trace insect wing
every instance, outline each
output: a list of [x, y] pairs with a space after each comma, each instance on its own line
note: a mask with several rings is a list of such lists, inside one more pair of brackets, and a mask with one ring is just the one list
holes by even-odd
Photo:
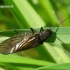
[[[6, 40], [1, 43], [0, 44], [0, 53], [5, 54], [9, 54], [14, 52], [14, 50], [18, 50], [17, 49], [22, 46], [22, 42], [23, 44], [31, 37], [33, 37], [31, 36], [35, 34], [31, 33], [21, 33], [23, 34], [19, 34], [12, 37]], [[18, 51], [16, 51], [16, 52], [17, 52]]]

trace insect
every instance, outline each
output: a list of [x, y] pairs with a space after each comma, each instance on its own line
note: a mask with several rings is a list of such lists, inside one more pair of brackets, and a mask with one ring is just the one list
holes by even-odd
[[18, 34], [13, 36], [13, 37], [10, 38], [6, 40], [1, 43], [0, 44], [0, 53], [4, 54], [8, 54], [17, 52], [31, 48], [39, 46], [40, 44], [44, 44], [42, 43], [47, 39], [45, 38], [49, 38], [51, 35], [51, 30], [49, 29], [43, 30], [42, 26], [39, 33], [34, 33], [34, 29], [32, 27], [31, 29], [32, 33], [27, 32]]
[[[12, 37], [6, 40], [1, 43], [0, 44], [0, 53], [5, 54], [9, 54], [21, 51], [26, 50], [32, 48], [37, 47], [42, 44], [43, 44], [44, 41], [52, 36], [52, 34], [56, 37], [52, 30], [50, 28], [45, 30], [41, 27], [39, 32], [37, 34], [33, 28], [31, 28], [32, 33], [31, 31], [31, 33], [27, 32], [23, 32], [19, 34], [15, 35]], [[56, 31], [59, 29], [57, 27]], [[64, 20], [65, 21], [68, 17]], [[55, 27], [54, 26], [54, 28], [55, 28]], [[56, 33], [57, 32], [55, 32], [55, 33]], [[59, 40], [60, 40], [60, 39], [59, 38]]]

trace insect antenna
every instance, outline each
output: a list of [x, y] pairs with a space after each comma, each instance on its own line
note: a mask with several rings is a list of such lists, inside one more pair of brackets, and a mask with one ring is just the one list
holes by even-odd
[[[55, 34], [58, 31], [59, 25], [61, 24], [70, 17], [70, 15], [59, 24], [55, 26], [54, 28], [52, 28], [53, 30], [54, 28], [57, 27], [56, 31], [55, 31]], [[64, 44], [64, 48], [67, 49], [66, 44], [60, 39], [57, 36], [55, 37]], [[56, 36], [53, 34], [53, 36]], [[57, 27], [58, 26], [58, 27]], [[50, 28], [51, 29], [51, 28]]]
[[[64, 42], [55, 35], [58, 30], [59, 26], [61, 24], [70, 17], [70, 15], [65, 19], [59, 24], [53, 27], [53, 28], [49, 27], [50, 30], [54, 29], [56, 26], [57, 28], [55, 32], [51, 34], [55, 37], [65, 45], [66, 44]], [[67, 46], [65, 46], [65, 47], [66, 47]], [[57, 26], [58, 26], [58, 27], [57, 27]]]
[[[55, 31], [55, 34], [58, 31], [59, 25], [61, 24], [70, 17], [70, 15], [59, 24], [55, 26], [54, 28], [51, 29], [54, 29], [54, 28], [57, 27], [56, 31]], [[58, 37], [56, 37], [57, 39], [60, 40], [62, 43], [65, 43], [62, 41]], [[58, 27], [57, 27], [58, 26]]]
[[56, 26], [57, 28], [55, 32], [57, 32], [60, 24], [61, 24], [70, 17], [70, 15], [59, 24], [55, 26], [53, 26], [55, 27], [51, 29], [54, 29]]

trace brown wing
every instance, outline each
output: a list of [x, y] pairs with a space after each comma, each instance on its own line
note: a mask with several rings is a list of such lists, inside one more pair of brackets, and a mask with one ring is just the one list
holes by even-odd
[[0, 44], [0, 53], [5, 54], [13, 53], [15, 48], [16, 51], [17, 49], [17, 48], [21, 47], [23, 42], [24, 45], [25, 43], [30, 37], [35, 36], [33, 35], [35, 34], [26, 32], [24, 33], [18, 34], [6, 40], [1, 43]]

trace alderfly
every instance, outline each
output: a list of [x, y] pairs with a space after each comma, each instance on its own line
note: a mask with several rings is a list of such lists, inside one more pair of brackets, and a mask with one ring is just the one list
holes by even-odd
[[[32, 27], [31, 30], [32, 32], [30, 33], [30, 32], [22, 32], [22, 33], [15, 35], [12, 37], [2, 42], [2, 43], [0, 43], [0, 53], [2, 53], [2, 54], [10, 54], [10, 53], [15, 53], [15, 52], [23, 51], [23, 50], [27, 50], [27, 49], [34, 48], [34, 47], [38, 47], [40, 45], [43, 44], [43, 43], [47, 39], [50, 38], [53, 34], [54, 36], [61, 41], [60, 39], [55, 36], [54, 32], [51, 30], [51, 28], [47, 29], [44, 30], [41, 26], [40, 31], [37, 33], [37, 32], [35, 32], [35, 30]], [[62, 22], [56, 26], [60, 25]], [[57, 28], [56, 32], [59, 29]], [[67, 19], [69, 16], [63, 22]], [[54, 28], [55, 28], [55, 27]], [[53, 28], [52, 28], [53, 29]]]

